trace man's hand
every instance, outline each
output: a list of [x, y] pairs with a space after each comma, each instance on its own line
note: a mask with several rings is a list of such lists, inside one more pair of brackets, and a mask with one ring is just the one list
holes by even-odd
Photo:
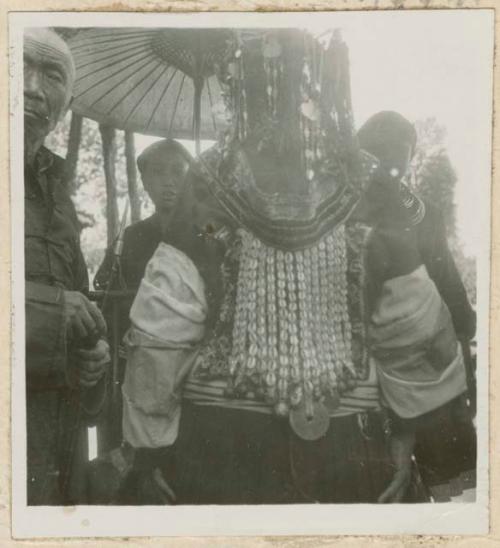
[[106, 323], [99, 309], [90, 302], [82, 293], [75, 291], [64, 291], [64, 312], [68, 338], [81, 341], [89, 337], [93, 337], [98, 338], [106, 333]]
[[393, 465], [395, 470], [392, 481], [378, 499], [379, 503], [401, 502], [411, 481], [412, 457], [415, 440], [415, 436], [413, 430], [409, 429], [399, 433], [391, 435], [390, 444], [390, 452]]
[[96, 385], [105, 373], [106, 367], [110, 362], [109, 344], [101, 338], [93, 349], [79, 349], [74, 351], [74, 363], [78, 382], [82, 388], [90, 388]]

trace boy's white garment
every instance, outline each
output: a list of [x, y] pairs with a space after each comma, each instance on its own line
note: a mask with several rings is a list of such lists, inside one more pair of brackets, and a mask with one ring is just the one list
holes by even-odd
[[425, 266], [421, 266], [412, 273], [386, 281], [379, 301], [373, 315], [370, 332], [373, 356], [377, 366], [379, 382], [384, 402], [401, 417], [406, 418], [416, 417], [443, 405], [466, 390], [466, 375], [461, 349], [456, 337], [451, 316], [434, 283], [429, 277]]
[[134, 447], [163, 447], [171, 445], [176, 440], [180, 416], [180, 385], [192, 367], [197, 353], [197, 344], [203, 337], [207, 306], [204, 290], [204, 283], [193, 262], [180, 250], [161, 242], [149, 263], [130, 312], [131, 326], [124, 339], [127, 350], [127, 363], [124, 383], [122, 387], [123, 401], [123, 413], [122, 422], [124, 439]]

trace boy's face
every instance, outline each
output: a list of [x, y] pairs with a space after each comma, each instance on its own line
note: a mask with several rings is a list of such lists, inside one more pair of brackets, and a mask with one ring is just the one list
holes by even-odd
[[148, 193], [155, 206], [157, 212], [164, 213], [170, 213], [177, 200], [179, 193], [183, 186], [189, 166], [188, 162], [181, 156], [177, 154], [166, 154], [164, 158], [156, 158], [145, 166], [141, 175], [145, 189]]

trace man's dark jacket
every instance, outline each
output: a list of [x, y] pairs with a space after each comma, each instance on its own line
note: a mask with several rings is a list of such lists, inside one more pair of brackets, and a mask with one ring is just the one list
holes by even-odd
[[83, 415], [81, 404], [84, 398], [72, 381], [70, 369], [72, 346], [67, 339], [64, 315], [64, 290], [86, 291], [88, 287], [87, 271], [80, 247], [78, 222], [75, 209], [66, 187], [64, 173], [64, 161], [42, 146], [35, 159], [34, 166], [25, 166], [25, 272], [27, 437], [27, 476], [29, 505], [48, 505], [72, 503], [70, 492], [74, 491], [77, 478], [73, 472], [83, 458], [85, 436], [81, 426]]

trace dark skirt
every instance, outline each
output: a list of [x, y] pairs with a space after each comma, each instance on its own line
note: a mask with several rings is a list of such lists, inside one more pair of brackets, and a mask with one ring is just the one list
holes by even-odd
[[472, 415], [470, 407], [467, 403], [467, 395], [463, 394], [438, 409], [420, 417], [415, 450], [415, 454], [422, 478], [436, 502], [444, 502], [462, 494], [464, 490], [476, 487], [476, 466], [477, 450], [476, 433], [472, 420]]
[[[374, 503], [391, 481], [394, 471], [388, 449], [387, 437], [384, 432], [382, 415], [375, 413], [364, 414], [361, 422], [356, 415], [332, 419], [327, 434], [317, 441], [303, 441], [292, 431], [287, 420], [254, 412], [195, 405], [184, 401], [178, 440], [175, 445], [173, 466], [163, 472], [176, 493], [178, 504], [278, 504], [315, 502], [330, 503]], [[426, 502], [428, 498], [415, 470], [404, 502]]]

